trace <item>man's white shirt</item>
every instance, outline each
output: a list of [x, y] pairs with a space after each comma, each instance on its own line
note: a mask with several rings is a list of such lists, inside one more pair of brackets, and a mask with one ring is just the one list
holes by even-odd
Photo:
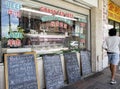
[[107, 37], [103, 43], [103, 48], [108, 50], [106, 51], [109, 52], [119, 53], [120, 49], [120, 37], [116, 36], [111, 36]]

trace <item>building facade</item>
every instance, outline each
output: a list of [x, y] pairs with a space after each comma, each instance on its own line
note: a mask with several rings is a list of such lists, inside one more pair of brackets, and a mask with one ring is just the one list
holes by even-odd
[[[0, 89], [4, 89], [4, 68], [4, 58], [3, 54], [6, 53], [19, 53], [24, 52], [35, 51], [37, 56], [39, 76], [41, 89], [46, 87], [45, 82], [44, 75], [43, 62], [42, 55], [52, 54], [59, 53], [61, 58], [64, 77], [65, 82], [67, 79], [63, 54], [66, 52], [75, 52], [77, 55], [79, 67], [81, 68], [81, 62], [80, 55], [81, 51], [86, 51], [90, 53], [90, 68], [92, 71], [88, 76], [91, 74], [95, 73], [102, 70], [108, 66], [107, 56], [106, 51], [102, 49], [102, 44], [104, 40], [108, 35], [107, 33], [109, 28], [108, 24], [113, 25], [114, 22], [114, 27], [116, 28], [120, 27], [118, 19], [113, 19], [110, 14], [111, 2], [106, 0], [73, 0], [39, 0], [24, 0], [26, 1], [20, 0], [1, 0], [1, 51], [0, 70], [1, 74], [0, 77]], [[80, 75], [84, 77], [86, 76]], [[112, 6], [114, 6], [113, 3]], [[117, 5], [116, 8], [118, 8]]]

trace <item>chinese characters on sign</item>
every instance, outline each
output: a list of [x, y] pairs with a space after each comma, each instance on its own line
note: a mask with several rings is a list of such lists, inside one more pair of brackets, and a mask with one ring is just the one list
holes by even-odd
[[5, 4], [8, 9], [7, 13], [11, 15], [13, 15], [17, 17], [20, 17], [20, 12], [19, 11], [22, 6], [20, 3], [18, 3], [8, 0], [6, 0]]
[[73, 18], [73, 14], [69, 13], [65, 13], [65, 12], [59, 10], [55, 10], [44, 7], [40, 7], [40, 11], [41, 11], [53, 14], [54, 15], [58, 15], [68, 17]]
[[17, 39], [18, 40], [10, 39], [9, 38], [7, 45], [10, 45], [8, 46], [12, 47], [15, 46], [13, 47], [17, 47], [21, 46], [21, 40]]
[[17, 2], [15, 2], [11, 0], [6, 0], [1, 4], [6, 8], [3, 9], [4, 13], [2, 13], [3, 17], [4, 15], [8, 16], [9, 19], [5, 21], [3, 20], [4, 21], [4, 25], [2, 25], [3, 27], [1, 28], [5, 28], [5, 32], [6, 32], [4, 40], [6, 41], [4, 45], [6, 47], [20, 47], [22, 44], [23, 34], [23, 30], [21, 33], [22, 28], [19, 28], [18, 25], [18, 17], [22, 16], [20, 14], [20, 9], [22, 8], [22, 4]]
[[7, 38], [8, 38], [7, 45], [7, 46], [12, 47], [20, 47], [22, 44], [20, 39], [24, 38], [23, 37], [23, 34], [19, 32], [10, 32]]
[[119, 7], [109, 0], [108, 5], [108, 18], [114, 20], [118, 22], [120, 22], [120, 13], [119, 15], [120, 11], [120, 7]]
[[67, 29], [67, 24], [66, 24], [62, 22], [56, 21], [57, 22], [53, 21], [50, 23], [51, 28], [52, 27], [59, 27]]

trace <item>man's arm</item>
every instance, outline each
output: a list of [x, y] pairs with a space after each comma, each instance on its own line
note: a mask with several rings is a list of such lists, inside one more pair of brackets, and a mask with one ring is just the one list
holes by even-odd
[[106, 50], [107, 52], [107, 46], [106, 41], [103, 41], [103, 43], [102, 48]]

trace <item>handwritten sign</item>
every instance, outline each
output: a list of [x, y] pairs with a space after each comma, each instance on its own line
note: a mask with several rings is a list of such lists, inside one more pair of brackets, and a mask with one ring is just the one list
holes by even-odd
[[91, 69], [92, 71], [90, 61], [90, 52], [86, 51], [81, 51], [80, 54], [81, 58], [82, 72], [83, 77], [84, 76], [92, 72]]
[[69, 83], [73, 83], [76, 82], [81, 79], [80, 70], [77, 59], [76, 53], [65, 53], [64, 55], [65, 61], [66, 66], [65, 64], [67, 72], [68, 80]]
[[60, 57], [59, 55], [44, 55], [43, 57], [44, 69], [45, 73], [46, 85], [46, 89], [58, 89], [64, 86], [64, 78], [62, 68], [62, 66], [61, 62]]
[[6, 82], [5, 80], [6, 84], [6, 89], [39, 89], [39, 87], [37, 75], [36, 66], [35, 53], [33, 52], [28, 52], [30, 53], [18, 54], [7, 54], [3, 55], [5, 56], [5, 74]]

